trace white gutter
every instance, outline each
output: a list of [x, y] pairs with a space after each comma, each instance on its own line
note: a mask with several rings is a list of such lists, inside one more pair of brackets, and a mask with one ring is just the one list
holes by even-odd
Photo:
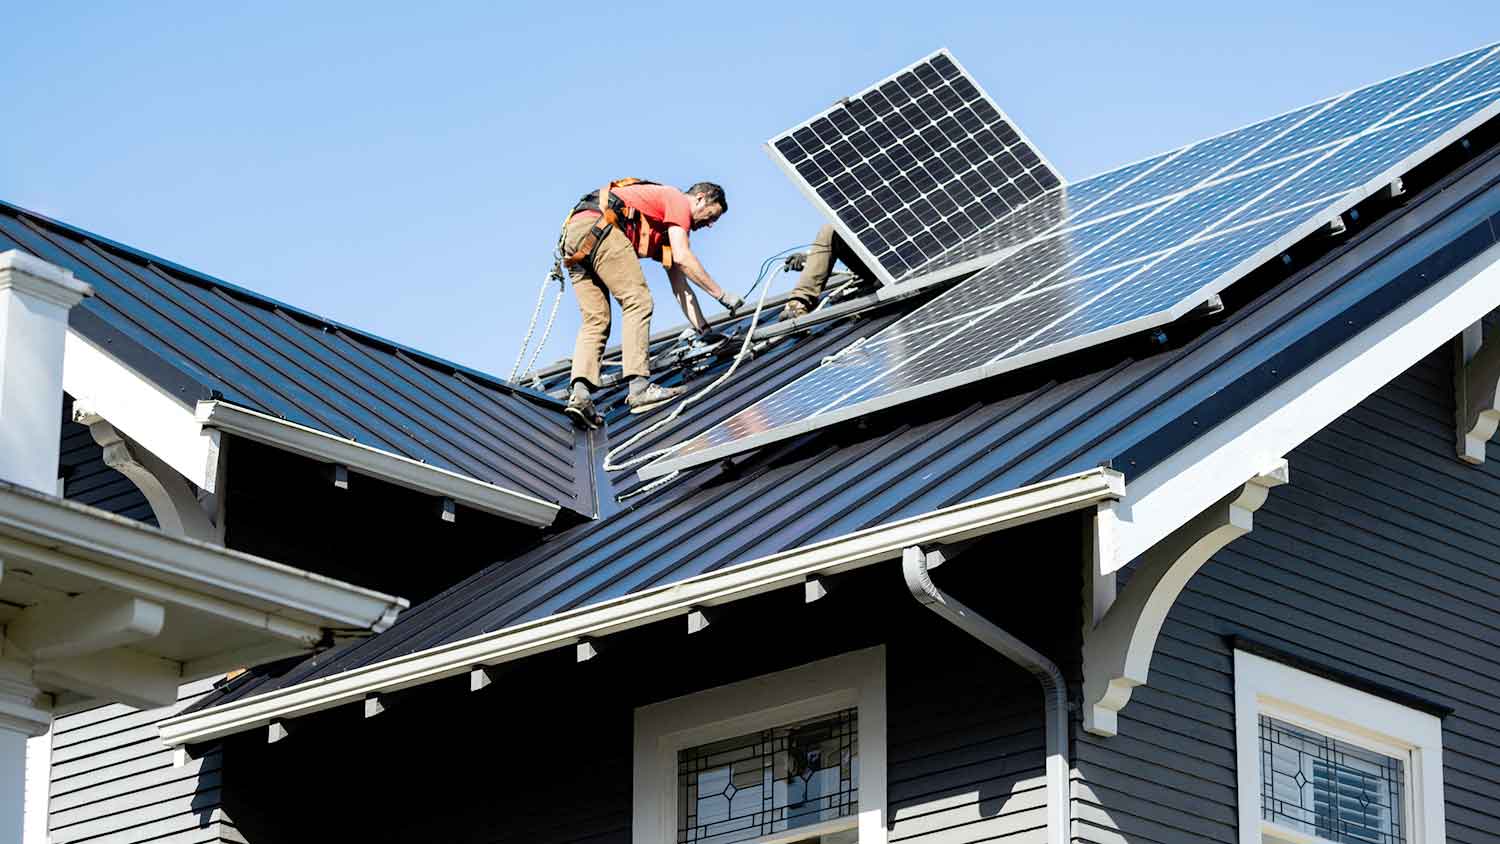
[[389, 627], [408, 601], [208, 543], [166, 534], [159, 530], [107, 512], [0, 482], [0, 558], [12, 565], [27, 560], [89, 578], [118, 589], [149, 596], [299, 642], [317, 642], [326, 628], [359, 628], [378, 632]]
[[552, 525], [561, 507], [528, 494], [506, 488], [262, 413], [221, 401], [202, 401], [197, 404], [196, 419], [204, 427], [227, 432], [321, 461], [343, 465], [354, 471], [411, 489], [451, 499], [476, 509], [534, 526]]
[[1120, 498], [1126, 493], [1122, 474], [1100, 467], [754, 560], [697, 577], [455, 642], [166, 720], [157, 725], [163, 742], [176, 746], [205, 742], [268, 724], [273, 720], [295, 718], [376, 695], [469, 672], [476, 667], [504, 663], [553, 649], [572, 646], [585, 637], [598, 637], [686, 614], [692, 609], [716, 605], [803, 583], [810, 577], [828, 575], [901, 557], [904, 549], [914, 545], [952, 543]]

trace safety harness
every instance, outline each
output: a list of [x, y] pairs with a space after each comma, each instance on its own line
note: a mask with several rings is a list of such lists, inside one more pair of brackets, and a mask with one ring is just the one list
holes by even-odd
[[[623, 178], [610, 182], [601, 189], [584, 195], [566, 216], [559, 242], [559, 252], [562, 252], [567, 223], [576, 214], [583, 211], [596, 211], [600, 213], [598, 221], [581, 240], [576, 250], [563, 256], [562, 263], [569, 268], [583, 266], [592, 267], [595, 252], [613, 227], [618, 225], [627, 238], [633, 240], [637, 255], [647, 258], [653, 231], [653, 222], [637, 209], [629, 206], [611, 191], [616, 188], [637, 185], [654, 185], [658, 183], [636, 178]], [[662, 242], [660, 262], [665, 269], [671, 269], [673, 263], [670, 245]]]

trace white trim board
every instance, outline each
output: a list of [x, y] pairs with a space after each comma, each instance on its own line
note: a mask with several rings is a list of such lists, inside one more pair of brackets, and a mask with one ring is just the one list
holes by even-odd
[[357, 472], [411, 489], [447, 498], [485, 512], [534, 526], [548, 526], [555, 520], [561, 506], [521, 492], [508, 489], [435, 466], [223, 401], [199, 401], [195, 419], [206, 430], [216, 429], [254, 440], [313, 459], [343, 465]]
[[[1403, 818], [1408, 844], [1441, 844], [1446, 841], [1441, 721], [1435, 716], [1238, 649], [1234, 653], [1235, 719], [1239, 844], [1262, 844], [1264, 823], [1261, 817], [1261, 778], [1258, 716], [1262, 713], [1371, 750], [1402, 759], [1406, 767], [1407, 797]], [[1288, 838], [1281, 828], [1273, 826], [1270, 830]]]
[[677, 753], [684, 749], [854, 707], [858, 713], [858, 816], [859, 844], [883, 844], [887, 839], [886, 801], [887, 753], [885, 654], [881, 645], [638, 708], [635, 712], [632, 844], [659, 844], [674, 840], [678, 814]]
[[554, 649], [575, 646], [582, 638], [603, 636], [780, 588], [797, 587], [811, 577], [841, 572], [900, 557], [910, 545], [953, 543], [1067, 512], [1096, 507], [1100, 502], [1119, 498], [1126, 492], [1121, 474], [1098, 468], [752, 560], [699, 576], [328, 676], [163, 721], [158, 729], [164, 742], [174, 745], [200, 743], [269, 724], [272, 720], [298, 717], [343, 704], [359, 702], [367, 695], [415, 686]]
[[[1500, 305], [1500, 245], [1494, 245], [1413, 298], [1131, 482], [1128, 496], [1112, 506], [1116, 516], [1113, 560], [1101, 561], [1100, 575], [1115, 572], [1179, 527], [1185, 514], [1197, 514], [1328, 425], [1403, 372]], [[1417, 209], [1318, 272], [1351, 272], [1448, 209]], [[1462, 232], [1474, 222], [1449, 218], [1422, 236], [1441, 236], [1446, 225]], [[1463, 185], [1494, 172], [1485, 167], [1449, 190], [1461, 191]]]

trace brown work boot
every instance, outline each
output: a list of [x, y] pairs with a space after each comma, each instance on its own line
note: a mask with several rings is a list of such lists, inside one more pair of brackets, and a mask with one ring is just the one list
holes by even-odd
[[630, 408], [632, 414], [636, 414], [646, 412], [664, 403], [680, 397], [685, 391], [683, 387], [663, 387], [658, 384], [652, 383], [640, 391], [627, 396], [626, 403]]
[[604, 423], [604, 419], [598, 412], [590, 396], [586, 394], [575, 392], [571, 394], [565, 407], [565, 413], [574, 420], [578, 426], [586, 429], [595, 430], [601, 427]]
[[799, 299], [791, 299], [786, 302], [782, 311], [779, 317], [780, 321], [787, 321], [803, 317], [809, 313], [809, 308], [807, 304]]

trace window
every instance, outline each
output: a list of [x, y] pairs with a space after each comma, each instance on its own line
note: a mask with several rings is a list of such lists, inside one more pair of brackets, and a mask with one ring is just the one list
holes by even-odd
[[872, 648], [640, 708], [636, 711], [634, 844], [883, 844], [885, 840], [885, 709], [883, 648]]
[[1234, 651], [1240, 844], [1439, 844], [1444, 840], [1444, 824], [1440, 720], [1435, 716], [1244, 651]]

